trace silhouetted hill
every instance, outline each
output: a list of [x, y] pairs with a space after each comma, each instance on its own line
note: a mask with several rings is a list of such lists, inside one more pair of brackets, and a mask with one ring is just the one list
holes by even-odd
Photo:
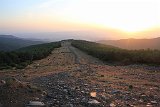
[[100, 43], [114, 46], [126, 49], [133, 49], [131, 50], [136, 49], [149, 49], [147, 48], [154, 49], [159, 49], [160, 51], [160, 37], [156, 38], [150, 39], [128, 39], [114, 40], [106, 40], [98, 41], [98, 43]]
[[37, 44], [44, 43], [40, 41], [36, 41], [28, 40], [20, 38], [10, 35], [0, 35], [0, 51], [9, 51], [24, 47]]

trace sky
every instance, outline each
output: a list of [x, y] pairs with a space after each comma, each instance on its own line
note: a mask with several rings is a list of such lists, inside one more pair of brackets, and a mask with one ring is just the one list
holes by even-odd
[[[91, 31], [102, 32], [98, 34], [103, 34], [104, 38], [108, 33], [114, 35], [119, 33], [124, 35], [125, 33], [128, 37], [138, 37], [140, 33], [142, 38], [146, 36], [149, 37], [160, 36], [160, 0], [0, 0], [0, 33], [10, 33], [37, 32], [64, 32], [87, 31]], [[145, 32], [144, 34], [141, 32]], [[128, 35], [133, 35], [129, 36]]]

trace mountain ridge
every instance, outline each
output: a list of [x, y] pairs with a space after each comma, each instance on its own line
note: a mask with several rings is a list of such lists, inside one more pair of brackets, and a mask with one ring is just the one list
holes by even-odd
[[97, 43], [106, 44], [106, 45], [110, 45], [125, 49], [137, 50], [138, 49], [156, 49], [160, 50], [160, 37], [156, 37], [158, 38], [145, 39], [141, 39], [131, 38], [127, 39], [113, 40], [105, 40], [97, 41]]
[[35, 41], [27, 39], [20, 38], [12, 35], [0, 35], [0, 51], [10, 51], [24, 47], [37, 44], [44, 43], [41, 41]]

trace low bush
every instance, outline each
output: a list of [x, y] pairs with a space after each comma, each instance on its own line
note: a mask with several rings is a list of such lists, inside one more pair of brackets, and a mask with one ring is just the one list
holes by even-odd
[[91, 55], [100, 59], [101, 60], [111, 62], [117, 62], [121, 64], [131, 64], [135, 63], [148, 64], [154, 64], [159, 65], [160, 63], [160, 50], [153, 50], [149, 49], [145, 50], [144, 49], [140, 50], [129, 50], [123, 49], [108, 45], [105, 45], [93, 42], [86, 41], [80, 40], [73, 40], [72, 43], [73, 46], [80, 49], [81, 50]]
[[8, 52], [0, 52], [0, 69], [8, 69], [14, 67], [19, 68], [17, 69], [22, 69], [26, 67], [28, 64], [32, 63], [32, 61], [41, 59], [47, 57], [50, 53], [51, 55], [52, 50], [61, 46], [61, 43], [59, 42], [51, 42], [53, 43], [48, 43], [36, 45], [34, 45], [27, 47], [22, 48], [14, 51]]

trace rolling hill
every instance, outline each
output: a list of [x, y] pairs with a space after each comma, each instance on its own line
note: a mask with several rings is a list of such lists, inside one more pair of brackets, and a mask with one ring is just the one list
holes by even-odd
[[10, 35], [0, 35], [0, 51], [10, 51], [24, 47], [37, 44], [43, 43], [44, 42], [38, 41], [34, 41], [20, 38]]
[[160, 37], [156, 38], [150, 39], [127, 39], [113, 40], [106, 40], [98, 41], [98, 43], [107, 44], [105, 45], [110, 45], [118, 47], [125, 49], [130, 49], [132, 50], [137, 49], [135, 50], [140, 49], [149, 49], [147, 48], [152, 49], [156, 49], [160, 50]]
[[0, 51], [0, 69], [8, 69], [13, 67], [20, 68], [21, 68], [21, 69], [25, 67], [29, 64], [33, 62], [31, 61], [42, 59], [46, 57], [50, 54], [51, 54], [52, 50], [56, 49], [54, 48], [59, 48], [61, 46], [60, 42], [52, 42], [50, 43], [46, 43], [35, 45], [33, 45], [25, 47], [12, 51], [8, 52], [4, 52]]
[[155, 64], [159, 65], [160, 63], [160, 50], [129, 50], [115, 47], [110, 45], [106, 45], [98, 43], [92, 42], [81, 40], [73, 40], [71, 45], [87, 53], [88, 54], [98, 58], [101, 60], [111, 63], [116, 63], [121, 65], [134, 64]]

